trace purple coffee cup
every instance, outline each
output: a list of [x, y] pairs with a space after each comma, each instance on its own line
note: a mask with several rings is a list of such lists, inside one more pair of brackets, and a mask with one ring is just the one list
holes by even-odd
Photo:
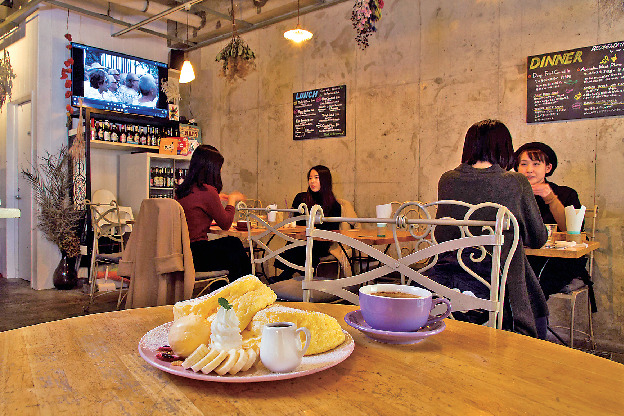
[[[376, 284], [360, 287], [359, 292], [359, 299], [362, 315], [367, 324], [374, 329], [397, 332], [407, 332], [416, 331], [424, 326], [441, 320], [449, 316], [451, 312], [451, 304], [447, 299], [443, 298], [432, 299], [432, 293], [425, 289], [406, 285], [386, 284]], [[440, 315], [430, 316], [432, 309], [439, 304], [446, 304], [446, 311]], [[408, 294], [415, 297], [391, 297], [375, 295], [386, 292]]]

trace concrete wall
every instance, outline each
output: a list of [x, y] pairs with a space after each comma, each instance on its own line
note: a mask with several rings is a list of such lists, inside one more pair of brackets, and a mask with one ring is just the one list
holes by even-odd
[[[303, 46], [294, 46], [282, 37], [284, 31], [295, 26], [295, 19], [241, 36], [257, 54], [257, 72], [231, 86], [217, 76], [220, 65], [213, 60], [225, 42], [206, 47], [190, 54], [198, 77], [183, 92], [187, 105], [182, 112], [197, 119], [202, 129], [204, 142], [217, 146], [227, 159], [223, 171], [225, 190], [238, 189], [265, 202], [283, 204], [306, 187], [305, 174], [311, 165], [323, 163], [334, 173], [336, 195], [353, 201], [359, 216], [374, 215], [374, 205], [392, 200], [435, 200], [438, 176], [459, 164], [464, 135], [470, 124], [485, 118], [499, 118], [509, 126], [516, 146], [535, 139], [547, 142], [557, 151], [560, 162], [552, 181], [576, 187], [585, 205], [600, 204], [598, 239], [603, 246], [597, 256], [596, 286], [599, 311], [594, 317], [600, 343], [624, 347], [624, 259], [622, 241], [624, 213], [622, 193], [617, 181], [624, 176], [623, 119], [613, 118], [526, 125], [526, 56], [623, 40], [624, 11], [620, 0], [397, 0], [386, 2], [378, 32], [370, 38], [370, 47], [361, 52], [356, 45], [350, 19], [352, 1], [301, 17], [302, 26], [314, 32], [314, 38]], [[347, 137], [293, 142], [292, 137], [292, 92], [342, 84], [347, 84]]]

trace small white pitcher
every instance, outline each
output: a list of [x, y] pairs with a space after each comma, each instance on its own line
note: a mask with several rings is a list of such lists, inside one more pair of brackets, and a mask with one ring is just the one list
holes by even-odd
[[[303, 356], [309, 347], [311, 335], [308, 329], [304, 327], [296, 328], [295, 324], [291, 322], [279, 322], [265, 325], [263, 329], [260, 347], [260, 358], [265, 367], [271, 371], [280, 373], [292, 371], [300, 365]], [[304, 346], [301, 345], [300, 332], [306, 333], [306, 341]]]

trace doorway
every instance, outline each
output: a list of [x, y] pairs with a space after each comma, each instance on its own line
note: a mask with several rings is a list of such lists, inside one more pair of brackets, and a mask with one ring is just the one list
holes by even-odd
[[33, 230], [33, 206], [31, 186], [21, 173], [22, 169], [30, 168], [33, 159], [34, 141], [32, 111], [32, 104], [30, 97], [20, 100], [14, 101], [8, 105], [7, 159], [6, 182], [6, 207], [17, 208], [22, 212], [20, 218], [7, 222], [6, 241], [6, 254], [7, 278], [20, 278], [28, 281], [32, 280], [33, 270], [32, 241], [34, 237]]

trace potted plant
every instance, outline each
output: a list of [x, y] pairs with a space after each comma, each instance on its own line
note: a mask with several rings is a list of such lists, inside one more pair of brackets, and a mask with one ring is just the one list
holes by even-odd
[[80, 253], [80, 240], [78, 234], [81, 221], [86, 213], [84, 209], [73, 204], [71, 197], [73, 182], [69, 169], [69, 163], [70, 157], [67, 149], [64, 145], [57, 154], [51, 154], [46, 152], [46, 156], [42, 156], [39, 161], [33, 163], [30, 170], [22, 170], [22, 173], [29, 182], [33, 190], [33, 196], [38, 208], [37, 220], [39, 229], [43, 232], [46, 238], [58, 247], [62, 255], [61, 261], [54, 272], [53, 279], [54, 286], [59, 289], [71, 289], [77, 284], [77, 273], [76, 260]]

